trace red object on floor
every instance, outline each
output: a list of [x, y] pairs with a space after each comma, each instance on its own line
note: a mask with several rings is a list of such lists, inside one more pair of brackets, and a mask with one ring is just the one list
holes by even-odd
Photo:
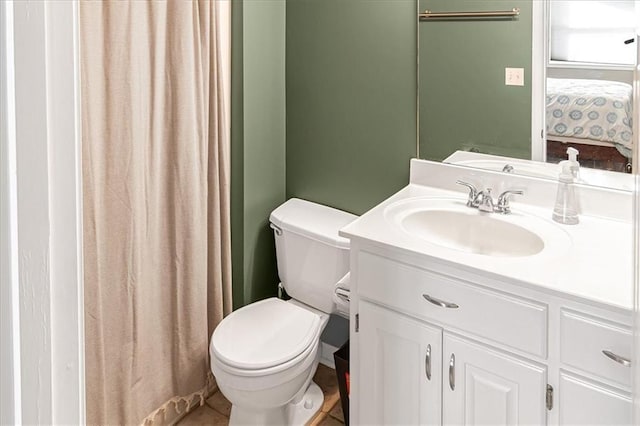
[[347, 393], [350, 397], [350, 376], [349, 372], [346, 372], [345, 375], [347, 391]]

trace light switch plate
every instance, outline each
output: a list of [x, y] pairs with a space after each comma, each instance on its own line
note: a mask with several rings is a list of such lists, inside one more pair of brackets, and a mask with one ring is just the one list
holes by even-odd
[[505, 85], [518, 86], [524, 86], [524, 68], [505, 68]]

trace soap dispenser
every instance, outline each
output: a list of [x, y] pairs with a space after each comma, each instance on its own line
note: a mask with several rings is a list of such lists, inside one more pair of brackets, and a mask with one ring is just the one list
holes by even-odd
[[558, 223], [571, 225], [579, 223], [578, 210], [578, 202], [574, 185], [575, 180], [572, 160], [565, 160], [560, 162], [561, 172], [560, 172], [555, 206], [553, 212], [552, 219]]
[[576, 148], [570, 147], [566, 151], [570, 165], [571, 172], [573, 176], [575, 182], [579, 182], [579, 169], [580, 165], [577, 159], [579, 152]]

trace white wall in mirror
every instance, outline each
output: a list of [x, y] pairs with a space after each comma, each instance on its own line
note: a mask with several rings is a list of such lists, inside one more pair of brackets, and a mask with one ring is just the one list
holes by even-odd
[[624, 42], [633, 39], [637, 25], [635, 8], [637, 2], [633, 0], [555, 0], [550, 3], [549, 17], [550, 47], [550, 60], [575, 63], [612, 64], [633, 66], [635, 62], [635, 50], [631, 44]]

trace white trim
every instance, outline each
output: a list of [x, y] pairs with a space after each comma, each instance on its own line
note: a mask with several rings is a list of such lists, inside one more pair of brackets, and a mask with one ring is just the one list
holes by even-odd
[[[634, 104], [633, 129], [634, 142], [633, 159], [633, 170], [635, 181], [634, 202], [633, 206], [634, 258], [634, 344], [634, 362], [632, 363], [633, 391], [633, 399], [634, 405], [633, 416], [634, 424], [640, 424], [640, 368], [639, 364], [640, 358], [640, 172], [639, 168], [640, 164], [640, 115], [640, 25], [636, 31], [636, 66], [634, 70], [633, 92]], [[637, 22], [640, 22], [640, 0], [636, 0], [636, 8]]]
[[15, 102], [13, 59], [13, 10], [11, 2], [0, 2], [0, 66], [0, 275], [0, 337], [0, 369], [2, 380], [0, 384], [0, 424], [22, 424], [20, 345], [20, 327], [18, 289], [17, 228], [15, 162]]
[[330, 368], [335, 369], [335, 362], [333, 354], [339, 349], [327, 343], [320, 341], [320, 347], [321, 353], [319, 362], [324, 365]]
[[21, 366], [22, 401], [36, 400], [37, 404], [22, 407], [22, 421], [26, 424], [48, 424], [52, 423], [51, 410], [51, 361], [50, 298], [49, 217], [47, 129], [46, 114], [46, 64], [44, 14], [44, 3], [15, 1], [13, 5], [14, 24], [15, 108], [16, 143], [17, 234], [18, 238]]
[[[633, 112], [633, 128], [632, 132], [634, 136], [634, 141], [633, 145], [636, 149], [633, 150], [633, 160], [635, 173], [638, 174], [638, 168], [640, 165], [640, 140], [640, 27], [636, 36], [636, 46], [637, 50], [636, 65], [634, 69], [633, 94], [634, 103]], [[637, 13], [640, 17], [640, 0], [637, 3]], [[637, 218], [636, 225], [640, 225], [638, 221], [640, 218]], [[640, 187], [635, 189], [639, 191]]]
[[531, 128], [531, 160], [544, 162], [546, 158], [545, 110], [546, 76], [546, 60], [548, 47], [548, 38], [546, 29], [548, 25], [547, 12], [547, 1], [532, 1], [532, 68], [531, 87], [532, 93]]
[[14, 414], [15, 423], [34, 424], [81, 424], [85, 422], [83, 306], [82, 294], [80, 140], [77, 5], [77, 0], [64, 0], [55, 2], [5, 2], [5, 11], [12, 11], [14, 25], [10, 35], [7, 64], [14, 65], [15, 95], [6, 97], [16, 110], [7, 128], [15, 127], [14, 137], [9, 136], [9, 161], [14, 161], [15, 180], [8, 185], [15, 195], [8, 203], [15, 219], [10, 226], [16, 237], [10, 248], [15, 260], [15, 288], [19, 288], [18, 299], [12, 304], [19, 309], [14, 318], [19, 318], [19, 340], [14, 335], [14, 353], [18, 353], [19, 368], [15, 371], [20, 390], [14, 399], [24, 401]]
[[578, 62], [560, 61], [548, 59], [547, 66], [551, 68], [576, 69], [595, 69], [600, 70], [623, 71], [634, 71], [634, 65], [614, 64], [592, 63], [584, 62]]
[[54, 424], [83, 424], [85, 419], [83, 296], [82, 226], [81, 149], [80, 139], [81, 127], [79, 93], [78, 2], [66, 0], [54, 2], [44, 2], [45, 7], [47, 82], [47, 127], [50, 206], [49, 204], [50, 232], [52, 388], [52, 418]]

